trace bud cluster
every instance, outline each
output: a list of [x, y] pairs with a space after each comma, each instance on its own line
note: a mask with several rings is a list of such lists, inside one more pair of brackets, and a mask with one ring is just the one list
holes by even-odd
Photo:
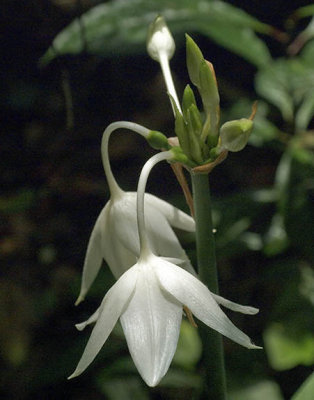
[[[220, 101], [215, 73], [213, 65], [205, 59], [201, 51], [191, 37], [186, 34], [186, 52], [188, 73], [191, 81], [198, 91], [202, 102], [204, 113], [200, 113], [193, 90], [188, 84], [184, 91], [181, 106], [179, 103], [174, 89], [172, 85], [167, 85], [169, 95], [175, 115], [175, 132], [179, 140], [180, 150], [176, 152], [180, 155], [179, 163], [185, 157], [187, 166], [197, 167], [214, 162], [221, 153], [230, 151], [235, 152], [242, 150], [247, 143], [253, 128], [253, 119], [256, 108], [249, 119], [243, 118], [238, 120], [228, 121], [219, 128], [220, 114]], [[151, 26], [149, 32], [147, 44], [148, 51], [152, 58], [158, 61], [167, 54], [167, 63], [174, 53], [174, 41], [163, 17], [157, 17]]]

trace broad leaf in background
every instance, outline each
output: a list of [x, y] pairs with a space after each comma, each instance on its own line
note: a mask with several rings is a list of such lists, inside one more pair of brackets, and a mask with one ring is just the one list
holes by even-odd
[[311, 366], [314, 362], [314, 336], [309, 333], [296, 337], [289, 335], [282, 324], [277, 324], [273, 323], [264, 333], [264, 341], [266, 350], [270, 364], [275, 370], [285, 370], [290, 369], [300, 364]]
[[300, 58], [294, 59], [278, 59], [268, 66], [259, 71], [256, 77], [256, 88], [257, 92], [280, 110], [283, 118], [287, 122], [292, 123], [295, 118], [296, 131], [301, 131], [306, 129], [314, 113], [314, 102], [313, 98], [314, 82], [314, 60], [309, 61], [309, 57]]
[[196, 32], [206, 35], [219, 44], [236, 53], [257, 66], [266, 65], [270, 60], [269, 52], [264, 42], [257, 37], [255, 32], [270, 35], [274, 34], [274, 28], [259, 21], [242, 10], [221, 1], [191, 0], [113, 0], [96, 6], [81, 16], [80, 20], [76, 19], [55, 37], [52, 45], [41, 59], [41, 64], [48, 64], [56, 57], [63, 54], [77, 54], [83, 51], [90, 53], [104, 56], [140, 52], [144, 51], [147, 32], [147, 25], [159, 14], [163, 15], [173, 34], [189, 32]]
[[280, 285], [280, 290], [275, 302], [272, 307], [271, 316], [272, 321], [263, 333], [265, 349], [269, 362], [273, 369], [280, 371], [287, 370], [299, 365], [311, 366], [314, 362], [314, 335], [313, 306], [307, 294], [308, 288], [304, 288], [304, 272], [308, 273], [308, 266], [304, 266], [298, 259], [283, 259], [280, 263], [277, 258], [268, 268], [268, 275], [270, 282], [276, 276], [281, 276]]

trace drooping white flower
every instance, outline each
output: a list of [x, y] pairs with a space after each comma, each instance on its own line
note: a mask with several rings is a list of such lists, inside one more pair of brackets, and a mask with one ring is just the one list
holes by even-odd
[[196, 317], [211, 328], [217, 331], [236, 342], [250, 349], [259, 348], [251, 342], [248, 336], [238, 329], [228, 318], [220, 308], [218, 303], [233, 310], [248, 314], [254, 314], [259, 311], [255, 308], [238, 305], [211, 293], [208, 288], [190, 273], [161, 257], [154, 255], [150, 248], [150, 242], [145, 230], [144, 211], [144, 193], [148, 174], [153, 165], [160, 161], [171, 157], [171, 152], [158, 153], [146, 163], [141, 174], [138, 187], [137, 212], [140, 243], [140, 256], [136, 264], [124, 273], [108, 292], [97, 311], [86, 321], [76, 326], [80, 330], [84, 329], [86, 325], [96, 322], [95, 326], [82, 356], [75, 371], [70, 378], [80, 375], [94, 359], [104, 344], [119, 318], [121, 322], [131, 355], [138, 370], [145, 382], [150, 386], [156, 386], [167, 371], [177, 346], [183, 310], [183, 306], [187, 306]]
[[[149, 130], [137, 124], [128, 122], [117, 122], [108, 126], [104, 133], [102, 143], [102, 158], [111, 196], [108, 202], [101, 212], [93, 229], [89, 242], [84, 263], [80, 294], [76, 302], [77, 305], [83, 300], [99, 271], [103, 260], [107, 262], [114, 276], [118, 279], [125, 271], [136, 263], [140, 253], [136, 208], [136, 192], [125, 192], [119, 187], [112, 174], [108, 157], [108, 140], [112, 131], [119, 128], [125, 128], [133, 130], [144, 136], [148, 136]], [[173, 227], [191, 232], [195, 231], [195, 223], [193, 218], [170, 204], [150, 194], [145, 194], [145, 213], [147, 224], [147, 232], [151, 248], [155, 254], [166, 257], [181, 260], [181, 266], [192, 273], [193, 269], [172, 228]]]

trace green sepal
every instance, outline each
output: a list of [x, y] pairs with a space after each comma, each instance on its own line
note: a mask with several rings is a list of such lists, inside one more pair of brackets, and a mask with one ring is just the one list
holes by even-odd
[[185, 88], [183, 95], [182, 104], [182, 108], [184, 117], [186, 118], [187, 112], [187, 111], [192, 104], [196, 106], [197, 107], [196, 101], [195, 98], [194, 93], [190, 85], [187, 85]]
[[189, 138], [190, 146], [189, 151], [193, 160], [198, 164], [202, 164], [203, 160], [201, 148], [200, 137], [202, 126], [201, 122], [198, 118], [199, 111], [195, 105], [191, 105], [187, 112], [187, 127]]
[[248, 141], [250, 135], [253, 129], [253, 121], [249, 119], [243, 118], [242, 119], [229, 121], [222, 125], [220, 129], [220, 145], [221, 147], [230, 151], [235, 152], [242, 150], [246, 145]]
[[161, 149], [169, 150], [171, 147], [166, 136], [162, 133], [158, 131], [151, 130], [146, 138], [147, 141], [151, 147], [157, 150], [163, 150]]
[[200, 65], [204, 60], [203, 54], [199, 48], [190, 36], [186, 34], [186, 49], [187, 67], [189, 76], [192, 83], [199, 88], [200, 86], [200, 78], [199, 73]]
[[202, 130], [202, 124], [201, 115], [196, 105], [192, 104], [191, 105], [187, 111], [187, 124], [192, 126], [191, 127], [196, 137], [200, 138]]
[[170, 151], [173, 153], [173, 158], [170, 160], [173, 162], [179, 162], [191, 168], [193, 168], [197, 166], [197, 164], [187, 156], [181, 147], [177, 146], [173, 146]]
[[169, 94], [170, 99], [175, 113], [175, 132], [179, 140], [180, 146], [181, 146], [183, 151], [187, 156], [187, 157], [191, 157], [190, 150], [190, 145], [189, 136], [187, 128], [187, 124], [183, 116], [177, 106], [172, 96]]
[[217, 136], [218, 134], [219, 112], [220, 114], [219, 105], [220, 100], [216, 81], [213, 69], [211, 68], [209, 63], [204, 59], [200, 65], [199, 74], [200, 85], [199, 90], [202, 100], [208, 123], [203, 126], [207, 128], [204, 129], [202, 135], [203, 139], [205, 139], [209, 136]]

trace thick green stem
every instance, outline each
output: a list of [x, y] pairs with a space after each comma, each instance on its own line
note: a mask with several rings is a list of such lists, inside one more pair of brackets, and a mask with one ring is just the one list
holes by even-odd
[[[202, 282], [207, 285], [210, 290], [218, 295], [218, 285], [216, 261], [215, 248], [215, 241], [213, 231], [211, 208], [211, 201], [208, 174], [192, 174], [193, 193], [196, 227], [196, 241], [198, 270], [199, 276]], [[220, 334], [204, 325], [199, 327], [203, 348], [203, 359], [202, 359], [205, 378], [204, 386], [201, 399], [212, 400], [226, 400], [226, 387], [222, 338]]]

